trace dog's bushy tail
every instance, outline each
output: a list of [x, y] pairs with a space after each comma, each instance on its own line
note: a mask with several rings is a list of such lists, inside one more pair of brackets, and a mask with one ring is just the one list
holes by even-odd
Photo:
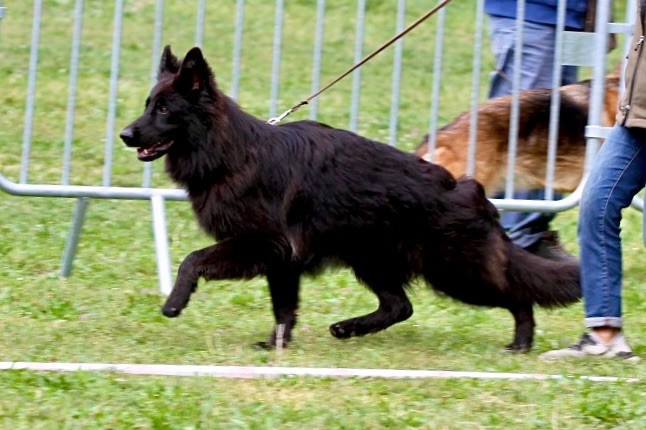
[[509, 242], [509, 264], [508, 279], [511, 285], [522, 290], [518, 292], [526, 298], [543, 307], [555, 307], [564, 306], [576, 302], [581, 298], [580, 271], [578, 262], [556, 261], [543, 258], [535, 255]]

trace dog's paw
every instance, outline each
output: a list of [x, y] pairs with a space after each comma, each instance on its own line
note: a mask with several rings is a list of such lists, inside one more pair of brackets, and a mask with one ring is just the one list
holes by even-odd
[[[276, 349], [276, 344], [274, 341], [270, 340], [268, 341], [262, 341], [252, 344], [253, 349], [264, 350], [272, 350]], [[289, 346], [289, 342], [284, 342], [282, 346], [283, 348], [287, 348]]]
[[182, 309], [174, 307], [165, 305], [164, 305], [161, 310], [162, 314], [167, 317], [170, 318], [174, 318], [180, 315]]
[[330, 333], [335, 337], [341, 339], [345, 339], [354, 336], [354, 332], [346, 324], [340, 323], [334, 323], [329, 328]]
[[275, 346], [271, 345], [271, 343], [267, 341], [262, 341], [252, 344], [252, 346], [253, 348], [259, 350], [271, 350], [275, 348]]
[[506, 352], [513, 353], [528, 353], [531, 349], [531, 345], [526, 343], [511, 343], [507, 345], [506, 345], [504, 349]]

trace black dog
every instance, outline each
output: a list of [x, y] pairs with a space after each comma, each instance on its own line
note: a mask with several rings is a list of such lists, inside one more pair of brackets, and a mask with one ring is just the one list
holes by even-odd
[[[346, 338], [379, 331], [410, 317], [414, 311], [404, 289], [415, 276], [422, 276], [434, 289], [469, 304], [507, 308], [515, 318], [515, 335], [508, 349], [524, 351], [531, 349], [534, 328], [533, 305], [557, 306], [575, 302], [580, 296], [578, 265], [541, 259], [511, 244], [499, 224], [497, 210], [486, 198], [482, 187], [473, 180], [455, 180], [447, 170], [391, 147], [342, 130], [311, 121], [298, 121], [279, 126], [270, 125], [243, 112], [237, 104], [217, 89], [212, 73], [198, 48], [191, 49], [181, 63], [166, 46], [162, 56], [157, 83], [146, 102], [145, 113], [124, 129], [120, 136], [129, 147], [136, 147], [139, 160], [152, 161], [166, 154], [166, 170], [173, 179], [187, 189], [194, 210], [202, 227], [219, 242], [215, 245], [191, 253], [179, 267], [176, 283], [161, 312], [175, 318], [185, 308], [200, 278], [211, 279], [267, 277], [277, 327], [284, 327], [283, 341], [289, 342], [296, 319], [300, 277], [335, 263], [351, 267], [358, 279], [378, 296], [379, 309], [369, 314], [335, 323], [329, 329], [336, 338]], [[275, 330], [265, 345], [276, 345]]]

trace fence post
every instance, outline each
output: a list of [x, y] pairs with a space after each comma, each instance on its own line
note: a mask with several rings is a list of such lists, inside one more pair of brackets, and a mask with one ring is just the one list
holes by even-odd
[[171, 291], [171, 274], [167, 230], [165, 215], [164, 197], [160, 195], [155, 195], [151, 197], [154, 233], [157, 263], [157, 267], [161, 293], [165, 295], [169, 295]]
[[75, 257], [82, 227], [85, 219], [85, 213], [90, 199], [86, 197], [82, 197], [77, 200], [72, 222], [72, 226], [69, 233], [64, 251], [61, 262], [61, 276], [67, 277], [71, 274], [73, 262]]

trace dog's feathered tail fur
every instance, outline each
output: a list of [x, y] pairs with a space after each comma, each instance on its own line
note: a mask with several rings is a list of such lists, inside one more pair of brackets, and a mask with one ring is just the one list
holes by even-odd
[[578, 301], [581, 297], [579, 265], [571, 262], [561, 262], [544, 259], [509, 243], [509, 277], [513, 283], [527, 287], [526, 297], [542, 307], [557, 307], [567, 305]]

